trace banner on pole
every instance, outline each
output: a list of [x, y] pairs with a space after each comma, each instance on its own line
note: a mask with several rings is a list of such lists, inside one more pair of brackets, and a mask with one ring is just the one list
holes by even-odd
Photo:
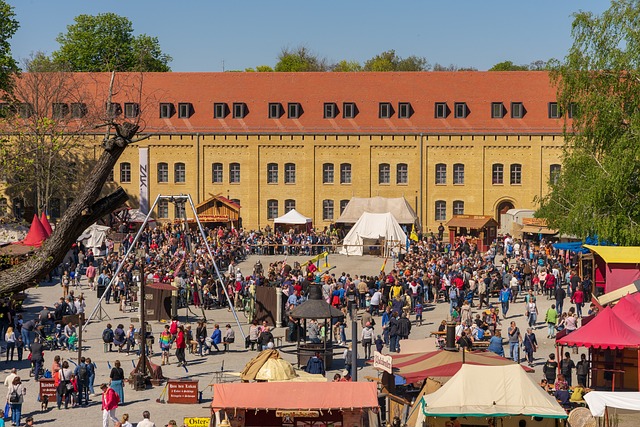
[[139, 190], [140, 198], [139, 196], [140, 205], [139, 209], [142, 213], [146, 215], [149, 211], [149, 192], [148, 179], [149, 175], [148, 164], [148, 148], [139, 148]]

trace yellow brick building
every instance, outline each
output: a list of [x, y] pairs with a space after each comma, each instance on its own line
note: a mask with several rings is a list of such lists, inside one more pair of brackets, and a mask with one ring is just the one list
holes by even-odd
[[[114, 99], [126, 114], [134, 103], [149, 138], [126, 149], [115, 168], [113, 185], [120, 185], [130, 194], [132, 207], [140, 203], [140, 169], [148, 170], [148, 204], [152, 204], [158, 194], [191, 194], [196, 204], [219, 194], [240, 203], [244, 228], [263, 228], [292, 207], [313, 218], [315, 227], [323, 228], [337, 219], [350, 197], [405, 197], [415, 210], [424, 229], [434, 230], [454, 214], [491, 215], [499, 220], [499, 212], [511, 208], [535, 208], [534, 198], [545, 193], [551, 174], [560, 167], [563, 143], [562, 130], [566, 118], [556, 104], [555, 92], [545, 72], [428, 72], [420, 73], [153, 73], [144, 75], [141, 100], [132, 99], [134, 91], [119, 92]], [[161, 204], [153, 214], [159, 220], [171, 220], [175, 215], [173, 206]], [[103, 91], [108, 75], [97, 75], [90, 82]], [[89, 145], [98, 144], [101, 136], [95, 135]]]

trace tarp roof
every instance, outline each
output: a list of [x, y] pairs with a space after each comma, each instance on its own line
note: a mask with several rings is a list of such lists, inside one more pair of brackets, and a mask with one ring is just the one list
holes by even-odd
[[315, 374], [309, 374], [303, 371], [297, 371], [293, 368], [292, 364], [282, 358], [277, 350], [264, 350], [246, 364], [244, 369], [240, 374], [242, 381], [269, 381], [273, 382], [280, 381], [310, 381], [327, 382], [327, 378], [323, 375]]
[[619, 318], [624, 319], [627, 324], [632, 327], [639, 331], [640, 331], [640, 305], [634, 296], [627, 295], [618, 301], [612, 310]]
[[584, 326], [567, 335], [556, 341], [556, 344], [567, 346], [591, 347], [595, 348], [612, 349], [636, 348], [640, 347], [640, 332], [631, 326], [627, 325], [626, 321], [617, 316], [611, 307], [607, 307], [596, 315], [594, 319]]
[[43, 211], [40, 218], [40, 221], [43, 227], [46, 232], [48, 238], [52, 233], [53, 231], [51, 226], [44, 211]]
[[552, 229], [549, 228], [545, 226], [531, 225], [524, 225], [520, 231], [527, 233], [539, 234], [554, 235], [558, 233], [558, 230]]
[[38, 217], [35, 213], [28, 233], [23, 241], [16, 242], [13, 244], [17, 244], [27, 246], [40, 247], [48, 235]]
[[605, 408], [607, 407], [625, 411], [636, 412], [640, 412], [640, 392], [616, 392], [592, 391], [584, 395], [584, 399], [587, 403], [592, 415], [598, 417], [603, 417], [605, 414]]
[[293, 224], [300, 225], [312, 222], [312, 219], [305, 216], [300, 213], [297, 210], [293, 209], [288, 212], [282, 216], [274, 219], [274, 224]]
[[357, 255], [362, 256], [364, 252], [365, 239], [369, 239], [374, 240], [381, 239], [380, 243], [391, 247], [395, 243], [400, 243], [403, 247], [407, 240], [407, 236], [395, 218], [390, 212], [384, 213], [374, 213], [364, 212], [343, 240], [343, 246], [339, 254], [348, 255]]
[[378, 408], [377, 385], [371, 382], [259, 382], [257, 383], [226, 383], [213, 385], [213, 400], [211, 407], [215, 409], [235, 408], [261, 410], [321, 410], [351, 408]]
[[[485, 366], [463, 365], [458, 373], [439, 389], [433, 393], [423, 396], [422, 401], [424, 415], [438, 417], [464, 416], [477, 417], [520, 415], [562, 419], [567, 418], [566, 412], [553, 397], [548, 394], [528, 375], [518, 365], [504, 366]], [[422, 421], [419, 415], [417, 426]]]
[[639, 264], [640, 264], [640, 247], [634, 246], [604, 246], [584, 245], [584, 247], [597, 254], [607, 263]]
[[[452, 377], [460, 370], [463, 365], [462, 361], [463, 353], [443, 350], [438, 350], [429, 352], [408, 354], [392, 355], [393, 360], [392, 365], [394, 374], [401, 376], [409, 383], [419, 382], [428, 377]], [[464, 353], [465, 364], [472, 365], [488, 365], [492, 366], [511, 365], [516, 365], [513, 361], [489, 352], [478, 352], [474, 353]], [[530, 368], [518, 364], [520, 369], [532, 372]]]
[[385, 213], [390, 212], [399, 224], [411, 224], [415, 223], [417, 216], [412, 207], [404, 197], [396, 198], [386, 198], [382, 197], [362, 198], [352, 197], [341, 215], [336, 221], [336, 223], [356, 223], [365, 212], [372, 213]]
[[452, 217], [446, 224], [449, 227], [463, 227], [473, 229], [481, 229], [488, 226], [498, 226], [496, 220], [489, 216], [481, 216], [461, 215], [457, 215]]

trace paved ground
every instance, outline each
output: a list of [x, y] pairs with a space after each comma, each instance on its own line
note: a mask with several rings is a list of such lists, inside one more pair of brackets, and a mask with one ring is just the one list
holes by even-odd
[[[203, 403], [194, 405], [162, 404], [156, 402], [163, 388], [158, 387], [139, 392], [125, 387], [126, 404], [117, 410], [118, 417], [127, 412], [133, 422], [141, 421], [142, 410], [149, 410], [156, 425], [163, 426], [171, 419], [181, 420], [187, 416], [208, 416], [212, 393], [208, 386], [213, 380], [212, 371], [219, 370], [224, 362], [224, 370], [239, 371], [255, 353], [245, 351], [236, 331], [237, 341], [229, 353], [202, 357], [187, 355], [189, 373], [175, 365], [176, 359], [172, 356], [172, 365], [163, 367], [165, 377], [197, 379], [204, 398]], [[70, 425], [78, 420], [89, 426], [101, 426], [100, 396], [92, 397], [93, 403], [87, 408], [55, 409], [55, 405], [50, 405], [47, 412], [40, 412], [40, 404], [36, 401], [37, 385], [28, 375], [28, 361], [19, 362], [0, 362], [5, 377], [13, 365], [20, 368], [19, 374], [25, 381], [28, 393], [23, 408], [23, 415], [33, 415], [39, 425]], [[104, 353], [101, 336], [106, 321], [90, 323], [86, 331], [84, 355], [89, 355], [98, 366], [96, 384], [107, 381], [110, 370], [108, 364], [119, 358], [126, 373], [132, 370], [132, 361], [138, 359], [132, 354]], [[382, 259], [375, 257], [351, 257], [330, 255], [329, 264], [337, 267], [333, 271], [337, 275], [344, 271], [354, 274], [377, 274], [382, 264]], [[55, 283], [49, 283], [28, 291], [25, 319], [32, 318], [45, 304], [51, 306], [61, 295], [61, 287]], [[412, 328], [411, 339], [428, 338], [430, 330], [435, 330], [448, 311], [448, 304], [437, 304], [434, 309], [426, 312], [423, 326]], [[536, 333], [540, 345], [537, 354], [536, 374], [532, 374], [537, 382], [541, 377], [541, 366], [548, 355], [554, 351], [553, 340], [546, 339], [546, 330], [541, 322]], [[233, 324], [233, 315], [226, 309], [206, 311], [208, 323]], [[104, 305], [114, 327], [118, 323], [129, 324], [131, 315], [119, 312], [117, 304]], [[522, 331], [526, 330], [526, 320], [524, 316], [524, 305], [520, 299], [517, 304], [512, 305], [509, 320], [515, 320]], [[284, 257], [253, 256], [240, 265], [245, 275], [250, 272], [256, 260], [260, 258], [265, 266]], [[97, 297], [85, 284], [82, 288], [87, 299], [87, 312], [91, 312], [97, 301]], [[539, 300], [540, 319], [551, 303], [542, 296]], [[359, 372], [359, 377], [377, 374], [371, 367], [363, 367]], [[327, 374], [330, 378], [342, 369], [342, 360], [337, 360], [335, 370]], [[181, 309], [182, 321], [194, 323], [197, 318], [191, 313], [186, 319]], [[47, 352], [45, 366], [50, 367], [54, 354]], [[58, 352], [64, 358], [76, 358], [76, 353]], [[158, 323], [151, 323], [155, 335], [163, 327]], [[246, 332], [248, 328], [244, 316], [240, 313], [240, 319]], [[156, 344], [153, 362], [159, 362], [158, 348]], [[304, 261], [307, 257], [289, 257], [288, 262], [299, 260]], [[274, 335], [284, 335], [285, 330], [277, 330]], [[294, 356], [284, 355], [287, 360], [294, 361]], [[390, 260], [387, 265], [388, 270], [393, 266]], [[424, 350], [435, 349], [435, 344]], [[579, 355], [573, 355], [575, 361]], [[351, 335], [348, 329], [347, 338]]]

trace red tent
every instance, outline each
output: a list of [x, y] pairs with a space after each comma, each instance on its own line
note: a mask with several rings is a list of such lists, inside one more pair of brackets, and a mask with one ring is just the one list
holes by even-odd
[[43, 241], [47, 238], [47, 234], [36, 214], [34, 215], [30, 229], [27, 235], [23, 241], [16, 242], [14, 243], [26, 246], [40, 247]]
[[43, 211], [41, 215], [40, 221], [43, 227], [47, 234], [47, 238], [48, 237], [52, 234], [52, 228], [50, 224], [44, 211]]
[[[441, 350], [430, 352], [401, 355], [392, 355], [392, 365], [394, 374], [401, 376], [409, 383], [419, 382], [429, 377], [452, 377], [459, 371], [463, 363], [463, 352]], [[512, 360], [507, 359], [490, 352], [464, 353], [464, 364], [497, 366], [515, 364]], [[521, 366], [528, 372], [534, 372], [529, 367]]]
[[617, 304], [612, 309], [615, 314], [620, 318], [625, 320], [628, 325], [640, 331], [640, 303], [637, 299], [630, 295], [628, 295], [619, 300]]
[[591, 348], [613, 349], [636, 348], [640, 348], [640, 330], [628, 325], [625, 320], [619, 317], [611, 307], [606, 307], [591, 320], [588, 324], [557, 340], [556, 345], [565, 346], [577, 346]]

